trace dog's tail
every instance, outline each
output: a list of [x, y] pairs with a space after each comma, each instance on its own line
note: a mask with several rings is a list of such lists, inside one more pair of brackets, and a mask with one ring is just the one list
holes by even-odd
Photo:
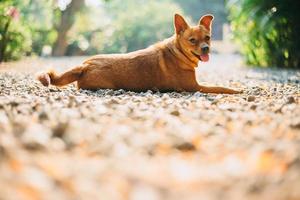
[[50, 70], [49, 72], [39, 74], [37, 77], [38, 80], [45, 86], [53, 85], [58, 86], [63, 86], [78, 80], [82, 74], [83, 72], [83, 66], [78, 66], [60, 75], [57, 74], [54, 70]]

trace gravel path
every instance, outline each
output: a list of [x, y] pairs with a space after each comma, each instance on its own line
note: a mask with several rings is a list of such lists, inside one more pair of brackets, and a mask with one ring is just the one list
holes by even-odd
[[242, 88], [246, 91], [238, 95], [219, 95], [195, 93], [164, 93], [152, 92], [138, 93], [122, 91], [100, 90], [95, 92], [76, 89], [74, 85], [59, 89], [54, 87], [46, 88], [33, 79], [37, 71], [46, 69], [48, 65], [59, 66], [58, 72], [82, 61], [85, 58], [33, 59], [0, 65], [0, 200], [63, 199], [145, 200], [252, 199], [270, 199], [275, 200], [300, 199], [300, 75], [300, 71], [261, 69], [252, 69], [241, 67], [239, 57], [232, 55], [213, 55], [210, 63], [202, 65], [198, 70], [200, 82]]

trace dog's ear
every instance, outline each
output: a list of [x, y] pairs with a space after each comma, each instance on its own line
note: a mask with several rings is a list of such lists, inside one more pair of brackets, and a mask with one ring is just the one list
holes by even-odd
[[189, 28], [189, 26], [185, 20], [181, 15], [177, 14], [175, 14], [174, 18], [174, 22], [175, 30], [177, 35], [182, 33], [183, 32], [187, 29]]
[[211, 29], [212, 22], [214, 18], [214, 16], [210, 14], [209, 14], [202, 16], [199, 21], [199, 25], [203, 25], [204, 27], [210, 31]]

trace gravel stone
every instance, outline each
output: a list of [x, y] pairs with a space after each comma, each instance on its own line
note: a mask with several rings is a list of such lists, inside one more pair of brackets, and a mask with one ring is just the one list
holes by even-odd
[[248, 96], [247, 99], [248, 102], [252, 102], [255, 101], [256, 97], [255, 99], [255, 96]]

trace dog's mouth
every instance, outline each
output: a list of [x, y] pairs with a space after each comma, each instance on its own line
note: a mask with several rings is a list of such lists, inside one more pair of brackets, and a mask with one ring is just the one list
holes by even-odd
[[205, 62], [209, 61], [209, 54], [198, 54], [192, 51], [192, 54], [196, 57], [203, 62]]

